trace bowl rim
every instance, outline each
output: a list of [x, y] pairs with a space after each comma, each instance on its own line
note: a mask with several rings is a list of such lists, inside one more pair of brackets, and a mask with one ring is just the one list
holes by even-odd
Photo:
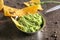
[[25, 33], [35, 33], [42, 30], [46, 25], [46, 21], [45, 17], [42, 13], [38, 14], [41, 15], [43, 19], [44, 23], [42, 27], [40, 27], [42, 28], [35, 32], [25, 32], [23, 31], [14, 23], [16, 25], [17, 29]]

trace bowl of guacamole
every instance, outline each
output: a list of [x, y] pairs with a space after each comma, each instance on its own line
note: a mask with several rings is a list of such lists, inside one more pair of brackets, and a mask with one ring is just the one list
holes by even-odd
[[[35, 33], [39, 31], [43, 28], [45, 24], [45, 20], [43, 16], [41, 15], [43, 14], [36, 13], [35, 14], [31, 14], [25, 15], [21, 17], [16, 18], [18, 19], [12, 18], [12, 20], [15, 24], [17, 28], [21, 31], [25, 33], [30, 33], [28, 34], [33, 33]], [[14, 22], [14, 20], [15, 20], [15, 21]]]

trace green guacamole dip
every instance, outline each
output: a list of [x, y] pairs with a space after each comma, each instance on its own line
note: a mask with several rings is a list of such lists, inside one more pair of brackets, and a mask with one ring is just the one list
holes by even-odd
[[42, 19], [41, 14], [40, 16], [37, 12], [36, 14], [30, 14], [20, 17], [19, 16], [18, 23], [24, 27], [25, 28], [20, 28], [22, 31], [27, 32], [35, 32], [39, 30], [40, 30], [42, 23]]

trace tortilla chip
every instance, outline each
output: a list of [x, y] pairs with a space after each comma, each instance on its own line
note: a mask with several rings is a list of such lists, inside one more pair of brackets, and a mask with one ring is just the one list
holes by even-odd
[[41, 5], [37, 5], [39, 10], [41, 10], [42, 12], [43, 9]]
[[[43, 10], [43, 9], [40, 3], [40, 0], [32, 0], [28, 2], [24, 2], [24, 3], [26, 6], [30, 6], [37, 5], [38, 6], [38, 10]], [[35, 3], [36, 3], [36, 4], [35, 5]]]
[[30, 6], [22, 9], [24, 12], [25, 13], [33, 13], [33, 14], [37, 12], [38, 10], [38, 8], [35, 4], [34, 6]]
[[0, 9], [1, 11], [4, 5], [4, 1], [2, 0], [0, 0]]
[[4, 16], [15, 16], [13, 15], [15, 14], [11, 15], [9, 12], [9, 10], [4, 8]]
[[4, 5], [4, 15], [7, 16], [16, 16], [15, 13], [18, 9], [17, 9]]
[[27, 6], [30, 6], [29, 2], [25, 2], [23, 3]]
[[20, 16], [20, 17], [25, 15], [25, 12], [22, 10], [18, 10], [14, 13], [18, 16]]
[[40, 0], [32, 0], [30, 1], [40, 3]]
[[17, 21], [12, 17], [11, 16], [12, 21], [17, 25], [15, 26], [19, 26], [24, 27], [22, 26], [17, 22], [19, 21]]
[[18, 9], [11, 7], [4, 5], [4, 8], [8, 9], [8, 11], [13, 12], [17, 10], [18, 10]]
[[5, 5], [4, 8], [4, 15], [7, 16], [20, 16], [24, 15], [22, 11], [22, 10], [10, 7]]
[[15, 12], [17, 13], [14, 13], [18, 16], [22, 16], [26, 15], [30, 13], [31, 14], [33, 14], [37, 12], [38, 8], [37, 6], [28, 6], [30, 7], [26, 7]]
[[20, 9], [16, 9], [5, 5], [4, 8], [4, 15], [7, 16], [22, 16], [27, 14], [30, 13], [34, 14], [36, 11], [37, 13], [38, 7], [34, 5], [35, 6], [24, 7], [26, 8]]

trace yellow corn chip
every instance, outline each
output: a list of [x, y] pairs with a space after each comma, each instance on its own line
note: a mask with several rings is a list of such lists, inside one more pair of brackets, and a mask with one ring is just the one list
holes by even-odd
[[18, 16], [21, 16], [29, 14], [29, 13], [33, 14], [37, 12], [38, 8], [37, 6], [28, 6], [30, 7], [26, 7], [15, 12], [17, 13], [14, 13]]
[[[30, 6], [37, 5], [38, 6], [38, 10], [43, 10], [43, 9], [40, 3], [40, 0], [32, 0], [28, 2], [24, 2], [24, 3], [26, 6]], [[35, 5], [35, 3], [36, 3], [36, 4]]]
[[7, 16], [20, 16], [24, 15], [22, 11], [22, 10], [14, 8], [4, 5], [4, 15]]
[[11, 7], [4, 5], [4, 8], [8, 9], [8, 11], [13, 12], [17, 10], [18, 10], [18, 9]]
[[2, 9], [4, 5], [4, 4], [3, 0], [0, 0], [0, 10], [2, 10]]
[[16, 24], [16, 26], [24, 27], [17, 22], [19, 21], [17, 21], [12, 17], [11, 16], [12, 21]]
[[26, 8], [20, 9], [16, 9], [11, 7], [5, 6], [4, 7], [4, 15], [7, 16], [22, 16], [27, 14], [30, 13], [34, 14], [36, 11], [37, 13], [38, 7], [34, 5], [35, 6], [24, 7]]
[[4, 6], [4, 15], [7, 16], [17, 16], [15, 14], [16, 10], [19, 10], [5, 5]]
[[4, 8], [4, 15], [7, 16], [16, 16], [14, 14], [12, 14], [14, 15], [10, 14], [9, 10]]
[[25, 12], [23, 13], [36, 13], [38, 11], [38, 7], [35, 5], [31, 6], [21, 9]]
[[40, 0], [31, 0], [32, 2], [36, 2], [40, 3]]
[[23, 3], [27, 6], [30, 6], [29, 2], [25, 2]]

